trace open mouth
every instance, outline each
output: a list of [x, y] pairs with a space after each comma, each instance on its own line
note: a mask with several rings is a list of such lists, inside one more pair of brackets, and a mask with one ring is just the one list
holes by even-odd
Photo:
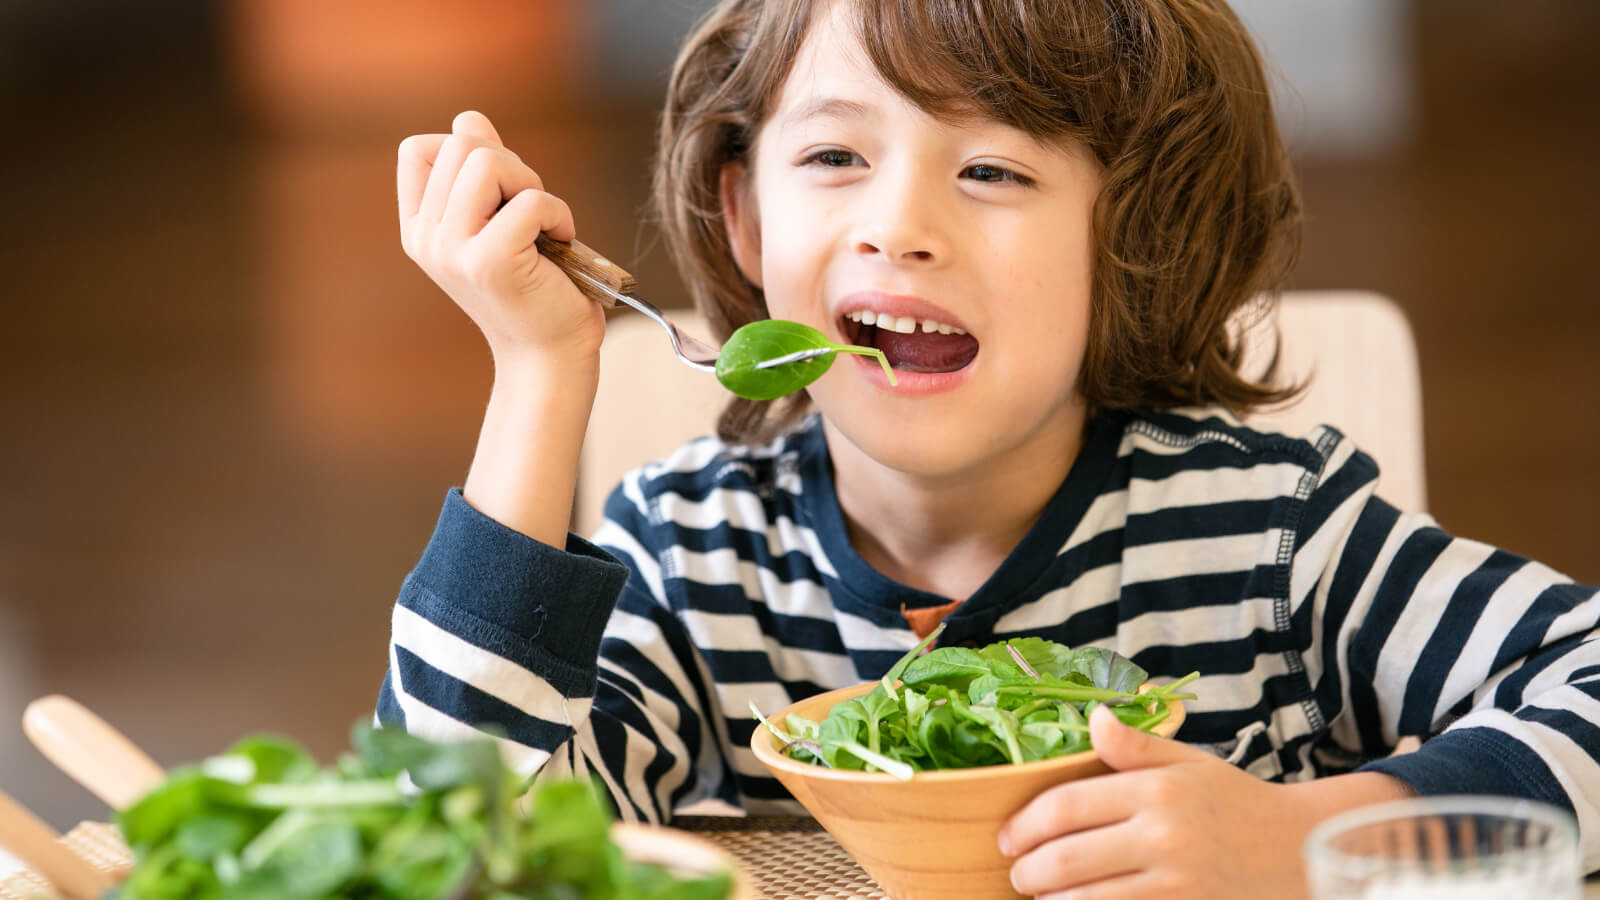
[[840, 318], [839, 325], [848, 342], [881, 350], [894, 370], [909, 373], [946, 373], [958, 371], [971, 363], [978, 353], [980, 342], [960, 329], [933, 321], [886, 315], [880, 316], [868, 311], [857, 311]]

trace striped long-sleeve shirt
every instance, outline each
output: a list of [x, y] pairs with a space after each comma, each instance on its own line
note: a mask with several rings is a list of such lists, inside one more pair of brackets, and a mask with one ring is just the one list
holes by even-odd
[[[1032, 529], [988, 581], [947, 615], [941, 645], [975, 645], [1022, 635], [1113, 648], [1162, 681], [1200, 670], [1179, 739], [1201, 745], [1262, 778], [1288, 782], [1362, 769], [1389, 772], [1424, 793], [1493, 793], [1541, 799], [1576, 812], [1588, 871], [1600, 868], [1600, 608], [1597, 592], [1517, 555], [1446, 534], [1426, 515], [1404, 513], [1377, 497], [1378, 467], [1336, 430], [1320, 427], [1302, 438], [1256, 432], [1216, 409], [1102, 414], [1091, 424], [1079, 457]], [[527, 773], [600, 775], [624, 816], [660, 822], [687, 801], [716, 797], [755, 813], [802, 812], [750, 752], [751, 701], [768, 713], [814, 693], [878, 678], [918, 640], [902, 611], [947, 605], [950, 599], [900, 585], [868, 566], [849, 544], [822, 430], [815, 419], [765, 448], [743, 448], [705, 438], [629, 475], [611, 497], [592, 543], [573, 536], [561, 551], [499, 526], [450, 491], [434, 535], [393, 609], [390, 667], [377, 706], [382, 722], [443, 739], [487, 725], [500, 732], [512, 764]], [[1428, 738], [1414, 754], [1387, 757], [1402, 735]]]

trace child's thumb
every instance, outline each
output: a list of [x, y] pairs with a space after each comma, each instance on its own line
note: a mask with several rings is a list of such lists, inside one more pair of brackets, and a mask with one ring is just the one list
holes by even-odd
[[1179, 763], [1193, 758], [1193, 754], [1205, 752], [1169, 739], [1160, 737], [1122, 723], [1108, 707], [1101, 705], [1094, 708], [1089, 721], [1091, 742], [1099, 757], [1114, 770], [1121, 771], [1154, 767]]

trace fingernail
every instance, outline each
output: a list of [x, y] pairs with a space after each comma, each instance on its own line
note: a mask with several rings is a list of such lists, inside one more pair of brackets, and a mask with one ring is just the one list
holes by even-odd
[[1002, 831], [997, 837], [997, 844], [1000, 851], [1004, 855], [1008, 857], [1014, 855], [1009, 837]]

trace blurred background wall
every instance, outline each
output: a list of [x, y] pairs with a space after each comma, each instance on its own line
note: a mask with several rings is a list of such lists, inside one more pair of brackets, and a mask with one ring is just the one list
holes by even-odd
[[[705, 0], [241, 0], [212, 4], [166, 0], [0, 0], [0, 283], [5, 309], [0, 351], [0, 785], [63, 828], [106, 811], [27, 748], [16, 725], [26, 699], [50, 692], [70, 693], [113, 720], [167, 765], [194, 759], [253, 729], [286, 732], [329, 760], [369, 710], [384, 669], [389, 604], [427, 537], [446, 488], [462, 480], [489, 383], [489, 362], [471, 325], [400, 252], [393, 206], [393, 148], [406, 133], [446, 129], [454, 111], [481, 108], [574, 210], [582, 237], [630, 266], [657, 304], [683, 304], [684, 293], [643, 219], [655, 110], [674, 45]], [[1278, 72], [1279, 101], [1302, 176], [1309, 219], [1296, 287], [1379, 289], [1403, 305], [1416, 330], [1423, 374], [1431, 509], [1446, 528], [1532, 555], [1586, 582], [1600, 581], [1595, 513], [1600, 495], [1600, 279], [1594, 259], [1600, 201], [1600, 5], [1590, 0], [1240, 0]]]

